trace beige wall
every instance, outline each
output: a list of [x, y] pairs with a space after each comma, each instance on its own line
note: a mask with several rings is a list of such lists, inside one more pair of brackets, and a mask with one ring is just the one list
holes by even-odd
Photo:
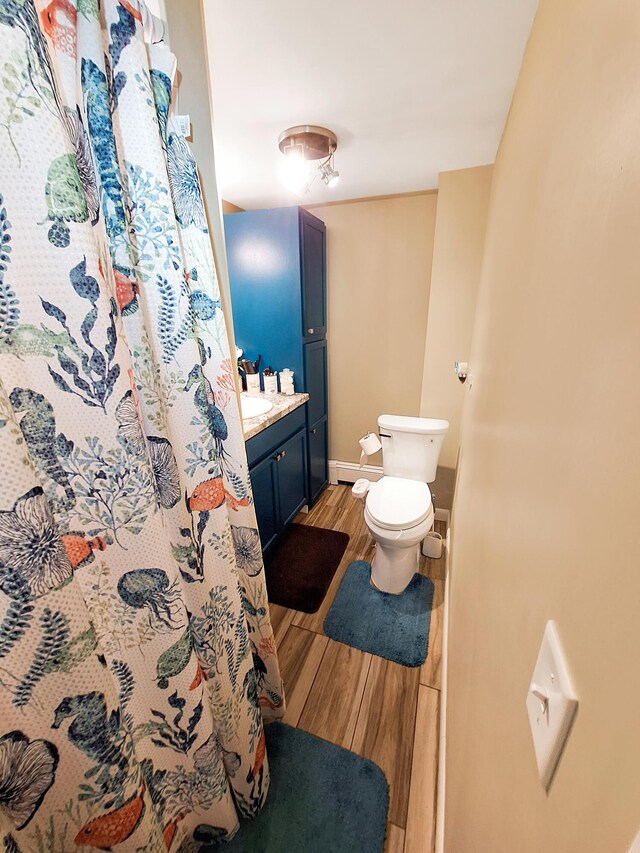
[[480, 275], [493, 166], [485, 166], [441, 173], [439, 179], [435, 237], [420, 409], [421, 416], [446, 418], [451, 423], [440, 457], [441, 467], [455, 468], [458, 450], [460, 422], [465, 391], [456, 378], [453, 367], [455, 361], [468, 361], [469, 357]]
[[231, 352], [235, 350], [232, 310], [224, 236], [223, 207], [218, 191], [215, 167], [213, 120], [210, 91], [210, 72], [207, 56], [206, 31], [208, 27], [214, 26], [212, 5], [204, 0], [182, 0], [178, 3], [171, 1], [164, 3], [167, 27], [166, 40], [177, 60], [178, 73], [174, 93], [174, 108], [177, 113], [190, 115], [192, 135], [189, 140], [197, 163], [216, 265], [218, 280]]
[[224, 199], [223, 198], [221, 202], [222, 206], [222, 210], [223, 214], [239, 212], [243, 212], [245, 208], [242, 208]]
[[[476, 380], [465, 405], [453, 533], [448, 686], [445, 850], [449, 853], [625, 853], [640, 823], [640, 524], [640, 406], [636, 377], [640, 356], [640, 86], [640, 8], [635, 0], [541, 0], [495, 168], [472, 357]], [[546, 796], [538, 780], [524, 701], [545, 622], [555, 618], [579, 694], [580, 708], [553, 785]]]
[[179, 4], [169, 0], [165, 5], [167, 18], [168, 40], [170, 48], [177, 57], [178, 69], [177, 86], [174, 92], [174, 107], [176, 112], [190, 115], [192, 132], [190, 143], [196, 158], [209, 216], [218, 204], [213, 153], [213, 137], [208, 78], [207, 62], [201, 5], [202, 0], [180, 0]]
[[[359, 461], [358, 437], [370, 430], [376, 431], [378, 415], [385, 412], [412, 415], [419, 414], [421, 381], [427, 320], [437, 195], [433, 192], [415, 195], [313, 207], [312, 212], [327, 224], [327, 246], [330, 458], [345, 461]], [[380, 457], [372, 457], [371, 464], [380, 464]]]

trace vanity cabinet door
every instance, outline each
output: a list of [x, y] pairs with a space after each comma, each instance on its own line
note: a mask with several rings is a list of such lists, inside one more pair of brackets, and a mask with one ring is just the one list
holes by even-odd
[[279, 529], [282, 530], [293, 518], [296, 514], [307, 502], [307, 450], [306, 431], [302, 429], [281, 446], [275, 455], [275, 459], [278, 487], [279, 519]]
[[278, 520], [276, 496], [277, 473], [275, 469], [276, 463], [271, 456], [249, 469], [253, 493], [255, 509], [261, 541], [263, 551], [273, 542], [278, 533]]
[[325, 225], [315, 217], [302, 209], [300, 213], [302, 284], [303, 306], [303, 339], [312, 339], [325, 336], [326, 332], [326, 304], [325, 283], [326, 279], [325, 262]]
[[328, 441], [327, 416], [309, 427], [309, 482], [310, 502], [312, 505], [321, 492], [328, 483]]

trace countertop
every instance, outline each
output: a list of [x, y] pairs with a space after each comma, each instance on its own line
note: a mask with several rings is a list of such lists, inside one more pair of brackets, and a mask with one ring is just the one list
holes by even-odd
[[296, 393], [293, 395], [286, 395], [279, 393], [272, 394], [260, 393], [260, 397], [270, 401], [273, 405], [272, 409], [266, 413], [253, 418], [247, 419], [242, 421], [245, 441], [253, 437], [308, 401], [310, 395], [306, 393]]

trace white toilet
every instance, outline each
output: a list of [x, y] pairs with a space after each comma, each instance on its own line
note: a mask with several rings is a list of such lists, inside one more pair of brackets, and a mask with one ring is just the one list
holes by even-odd
[[434, 511], [430, 489], [427, 484], [435, 480], [439, 455], [449, 424], [447, 420], [389, 415], [380, 415], [378, 424], [383, 456], [383, 476], [379, 481], [372, 483], [367, 493], [364, 514], [365, 521], [376, 543], [376, 550], [372, 564], [371, 581], [380, 591], [399, 594], [407, 587], [418, 567], [420, 544], [434, 524]]

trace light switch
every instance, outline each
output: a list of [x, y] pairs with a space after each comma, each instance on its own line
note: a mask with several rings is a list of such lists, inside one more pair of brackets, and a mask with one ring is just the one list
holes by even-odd
[[546, 625], [541, 646], [532, 676], [526, 703], [533, 739], [539, 774], [544, 787], [548, 789], [552, 779], [573, 719], [578, 707], [578, 701], [572, 686], [568, 668], [560, 643], [554, 621], [549, 621]]

